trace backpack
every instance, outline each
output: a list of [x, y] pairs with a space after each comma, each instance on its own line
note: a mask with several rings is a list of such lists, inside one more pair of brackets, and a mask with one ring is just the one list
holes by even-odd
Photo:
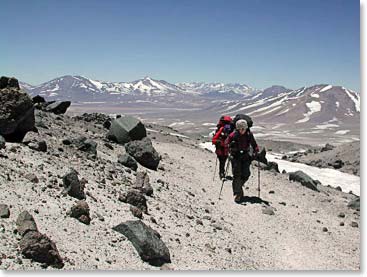
[[233, 125], [236, 126], [236, 122], [241, 119], [246, 120], [248, 127], [249, 128], [251, 128], [253, 125], [253, 121], [251, 117], [247, 115], [243, 114], [238, 114], [234, 117], [233, 121]]
[[229, 116], [223, 115], [225, 116], [221, 116], [217, 125], [217, 128], [215, 132], [217, 133], [221, 127], [224, 127], [224, 131], [228, 134], [232, 132], [235, 128], [235, 125], [233, 125], [233, 122], [231, 117]]

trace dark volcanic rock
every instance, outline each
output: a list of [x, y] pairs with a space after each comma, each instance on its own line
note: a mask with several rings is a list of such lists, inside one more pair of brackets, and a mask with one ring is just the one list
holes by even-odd
[[28, 147], [36, 151], [45, 152], [47, 152], [47, 145], [46, 141], [42, 140], [40, 141], [33, 141], [29, 143], [28, 142]]
[[73, 139], [72, 142], [77, 148], [78, 150], [92, 154], [97, 154], [97, 143], [94, 141], [82, 136], [76, 139]]
[[143, 261], [145, 261], [154, 266], [160, 266], [165, 263], [171, 263], [170, 254], [168, 249], [164, 242], [160, 238], [160, 236], [157, 231], [154, 230], [150, 227], [144, 224], [142, 221], [138, 220], [139, 221], [129, 221], [125, 222], [113, 227], [113, 231], [114, 230], [122, 234], [128, 238], [131, 242], [137, 251]]
[[356, 197], [356, 198], [350, 201], [347, 206], [350, 208], [357, 210], [360, 210], [360, 197]]
[[125, 148], [128, 154], [129, 154], [136, 159], [135, 160], [143, 166], [150, 169], [155, 170], [157, 170], [160, 161], [160, 157], [158, 153], [154, 148], [150, 139], [149, 138], [145, 138], [139, 141], [132, 141], [126, 144], [125, 143]]
[[[35, 123], [34, 108], [32, 100], [27, 94], [19, 89], [16, 85], [12, 86], [9, 83], [8, 77], [7, 85], [0, 90], [0, 135], [4, 137], [6, 141], [13, 142], [21, 142], [28, 131], [31, 131], [35, 129]], [[2, 76], [3, 83], [5, 83], [5, 78], [4, 80]]]
[[107, 138], [121, 144], [124, 144], [130, 141], [143, 139], [146, 135], [146, 131], [145, 127], [141, 122], [141, 121], [133, 117], [129, 116], [125, 116], [116, 119], [112, 121], [110, 128], [109, 126], [109, 131], [107, 135]]
[[8, 206], [4, 204], [0, 204], [0, 218], [9, 218], [10, 215], [10, 211]]
[[139, 191], [137, 190], [131, 189], [133, 190], [130, 190], [126, 193], [124, 193], [119, 196], [119, 200], [123, 202], [137, 207], [145, 213], [147, 213], [147, 205], [145, 196]]
[[13, 77], [9, 77], [4, 76], [0, 77], [0, 89], [9, 88], [21, 89], [20, 88], [19, 83], [17, 79]]
[[34, 231], [38, 231], [38, 229], [35, 221], [32, 215], [27, 211], [22, 211], [18, 216], [17, 221], [16, 219], [16, 224], [18, 232], [21, 236], [24, 236], [27, 232]]
[[70, 216], [77, 219], [81, 222], [87, 225], [89, 225], [91, 220], [89, 211], [89, 207], [86, 201], [82, 200], [80, 200], [74, 205], [68, 213]]
[[104, 125], [106, 121], [107, 122], [111, 122], [111, 118], [107, 115], [102, 113], [82, 113], [84, 114], [73, 117], [74, 118], [78, 120], [83, 120], [87, 122], [93, 122], [97, 124]]
[[47, 105], [44, 110], [48, 112], [51, 112], [55, 114], [64, 114], [67, 110], [70, 107], [71, 103], [70, 101], [60, 101], [62, 102], [57, 101]]
[[122, 165], [127, 167], [135, 171], [137, 170], [138, 166], [138, 165], [134, 158], [128, 154], [126, 152], [125, 154], [119, 155], [118, 158], [118, 163], [122, 164]]
[[130, 206], [130, 210], [133, 215], [138, 218], [141, 219], [143, 218], [143, 214], [141, 210], [135, 206]]
[[266, 166], [265, 165], [264, 169], [267, 170], [275, 172], [280, 173], [279, 168], [277, 163], [275, 162], [269, 161], [271, 162], [268, 162]]
[[63, 268], [64, 264], [56, 246], [54, 242], [50, 238], [45, 235], [40, 233], [37, 231], [31, 231], [26, 233], [23, 237], [20, 242], [20, 248], [21, 252], [25, 257], [33, 260], [37, 262], [44, 263], [52, 266], [56, 268]]
[[326, 143], [324, 147], [322, 147], [320, 151], [322, 152], [327, 151], [328, 151], [332, 150], [336, 147], [328, 143]]
[[149, 177], [147, 172], [138, 172], [136, 176], [136, 180], [135, 183], [134, 188], [140, 191], [148, 196], [151, 196], [153, 193], [153, 189], [149, 181]]
[[42, 96], [38, 95], [36, 97], [35, 95], [32, 99], [33, 103], [35, 104], [40, 103], [44, 103], [46, 102], [44, 98]]
[[85, 199], [86, 197], [84, 191], [84, 183], [80, 182], [78, 177], [78, 173], [75, 169], [71, 168], [70, 168], [68, 172], [63, 176], [63, 181], [64, 187], [66, 191], [69, 195], [78, 199]]
[[304, 186], [315, 191], [319, 191], [317, 187], [317, 184], [320, 183], [316, 180], [314, 180], [309, 176], [303, 172], [301, 171], [295, 171], [297, 172], [293, 172], [289, 173], [289, 180], [299, 182]]

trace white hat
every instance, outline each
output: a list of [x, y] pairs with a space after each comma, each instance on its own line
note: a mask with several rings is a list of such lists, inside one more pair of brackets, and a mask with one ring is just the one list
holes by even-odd
[[241, 119], [237, 121], [236, 124], [236, 129], [238, 129], [238, 130], [242, 129], [246, 130], [248, 127], [247, 121], [243, 119]]

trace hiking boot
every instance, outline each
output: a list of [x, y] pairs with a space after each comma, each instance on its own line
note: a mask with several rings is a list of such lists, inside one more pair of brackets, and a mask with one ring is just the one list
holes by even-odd
[[235, 203], [239, 204], [240, 202], [241, 204], [242, 196], [241, 194], [238, 194], [234, 196], [234, 199]]

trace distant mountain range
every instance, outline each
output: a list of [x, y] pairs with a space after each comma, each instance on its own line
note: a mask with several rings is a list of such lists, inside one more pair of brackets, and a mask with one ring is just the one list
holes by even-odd
[[51, 100], [62, 99], [70, 99], [74, 102], [96, 100], [112, 100], [118, 96], [154, 97], [165, 96], [182, 96], [189, 95], [214, 97], [219, 96], [235, 97], [238, 96], [242, 97], [251, 95], [258, 91], [244, 84], [203, 83], [188, 83], [172, 84], [162, 80], [157, 80], [147, 77], [131, 82], [107, 82], [94, 80], [80, 76], [73, 76], [67, 75], [49, 81], [37, 86], [33, 86], [26, 83], [20, 83], [22, 88], [29, 92], [32, 95], [41, 95]]
[[278, 130], [279, 126], [285, 125], [297, 128], [314, 128], [309, 132], [319, 132], [324, 129], [335, 129], [336, 135], [342, 135], [354, 130], [358, 133], [360, 121], [360, 94], [344, 87], [327, 84], [321, 84], [308, 87], [304, 87], [294, 90], [281, 86], [274, 86], [261, 90], [242, 84], [204, 83], [184, 83], [172, 84], [162, 80], [157, 80], [147, 77], [131, 82], [106, 82], [93, 80], [82, 76], [63, 76], [37, 86], [33, 86], [20, 82], [21, 87], [28, 92], [31, 96], [40, 95], [49, 100], [69, 100], [80, 107], [85, 104], [92, 105], [96, 103], [102, 111], [121, 110], [137, 111], [141, 114], [155, 113], [166, 118], [175, 118], [180, 117], [184, 119], [197, 118], [213, 121], [221, 114], [234, 115], [238, 113], [245, 113], [255, 118], [257, 122], [264, 122], [274, 124], [274, 129]]

